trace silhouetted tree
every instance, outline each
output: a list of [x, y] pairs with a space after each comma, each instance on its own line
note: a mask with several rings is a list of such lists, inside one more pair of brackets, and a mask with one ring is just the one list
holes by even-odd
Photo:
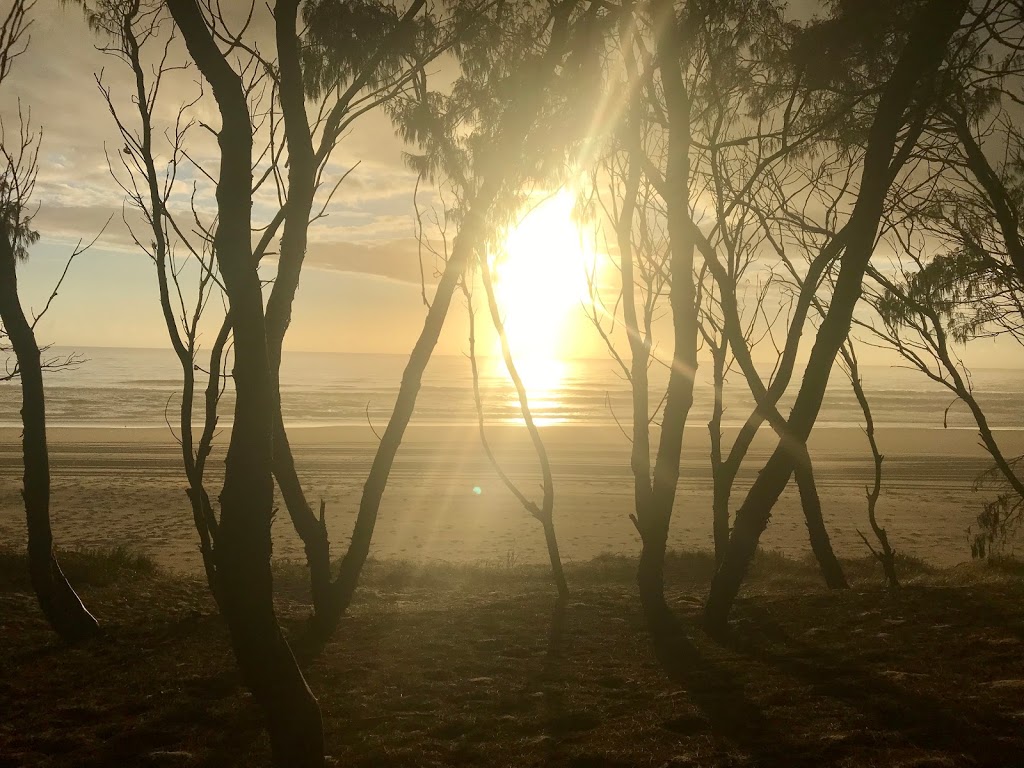
[[993, 467], [979, 478], [976, 487], [995, 484], [1000, 492], [977, 517], [981, 531], [971, 544], [975, 555], [991, 554], [1019, 524], [1024, 503], [1018, 471], [1020, 458], [1005, 455], [973, 389], [970, 375], [957, 350], [977, 339], [998, 337], [1024, 344], [1024, 251], [1020, 234], [1021, 160], [1024, 143], [1015, 115], [1024, 91], [1024, 64], [1019, 53], [1024, 42], [1019, 3], [1004, 0], [972, 5], [969, 44], [962, 45], [955, 65], [946, 76], [928, 137], [915, 157], [922, 170], [918, 184], [898, 199], [886, 219], [896, 255], [893, 263], [868, 272], [877, 288], [867, 295], [881, 321], [861, 320], [872, 341], [894, 349], [912, 366], [953, 393], [967, 407], [977, 425], [982, 444], [993, 460]]
[[[304, 542], [310, 571], [315, 624], [321, 637], [331, 631], [339, 614], [340, 601], [332, 583], [329, 542], [323, 504], [318, 517], [304, 495], [282, 417], [279, 382], [282, 350], [304, 261], [310, 220], [318, 216], [312, 209], [326, 163], [339, 140], [360, 116], [388, 104], [411, 89], [425, 67], [453, 43], [453, 33], [423, 0], [412, 0], [402, 13], [392, 4], [372, 0], [350, 3], [316, 0], [305, 4], [303, 13], [307, 31], [301, 36], [297, 28], [299, 0], [279, 0], [274, 12], [278, 60], [275, 80], [284, 126], [287, 171], [286, 200], [277, 272], [266, 306], [268, 348], [277, 399], [274, 427], [274, 475], [295, 528]], [[311, 125], [306, 107], [310, 97], [321, 101], [317, 120]]]
[[877, 232], [889, 189], [903, 168], [923, 128], [925, 116], [933, 106], [931, 94], [949, 42], [958, 29], [967, 4], [950, 0], [932, 0], [921, 5], [902, 28], [906, 42], [877, 100], [867, 138], [862, 171], [856, 203], [846, 223], [832, 240], [844, 253], [826, 313], [817, 332], [802, 382], [780, 442], [754, 483], [737, 513], [728, 548], [714, 577], [705, 610], [706, 627], [715, 632], [723, 629], [733, 602], [774, 505], [802, 457], [806, 455], [806, 442], [821, 406], [833, 362], [848, 335], [854, 309], [861, 296], [863, 278], [873, 251]]
[[886, 529], [879, 525], [876, 514], [878, 501], [881, 493], [883, 457], [877, 443], [873, 417], [869, 402], [860, 377], [859, 362], [851, 339], [840, 351], [845, 372], [849, 378], [856, 398], [864, 416], [865, 422], [864, 432], [868, 440], [873, 462], [873, 484], [866, 489], [867, 511], [869, 525], [879, 545], [879, 549], [875, 549], [865, 534], [858, 532], [873, 556], [882, 567], [888, 587], [892, 590], [900, 588], [895, 566], [895, 552], [891, 546]]
[[[22, 449], [24, 466], [23, 495], [28, 533], [28, 561], [31, 581], [46, 619], [63, 640], [76, 641], [97, 633], [98, 625], [64, 575], [55, 556], [50, 521], [50, 472], [46, 430], [46, 412], [43, 379], [43, 361], [34, 331], [38, 316], [31, 319], [25, 313], [18, 293], [17, 264], [28, 259], [28, 248], [40, 238], [33, 226], [32, 196], [38, 171], [38, 154], [42, 136], [31, 127], [28, 115], [19, 112], [18, 131], [0, 124], [0, 291], [0, 321], [16, 360], [16, 373], [20, 381], [22, 396]], [[27, 48], [33, 3], [27, 0], [14, 0], [0, 27], [0, 85], [9, 77], [13, 63]]]
[[[972, 318], [958, 323], [956, 307], [961, 301], [951, 299], [941, 286], [929, 279], [941, 273], [943, 257], [935, 257], [926, 265], [920, 256], [909, 255], [913, 268], [891, 278], [872, 268], [868, 273], [882, 290], [869, 290], [865, 295], [880, 317], [881, 325], [862, 320], [857, 325], [869, 332], [873, 341], [893, 349], [914, 368], [931, 380], [943, 386], [967, 407], [977, 427], [981, 444], [993, 460], [993, 470], [982, 477], [981, 481], [998, 479], [1006, 491], [987, 506], [979, 519], [983, 529], [996, 527], [1009, 528], [1019, 520], [1024, 503], [1024, 480], [1018, 470], [1020, 459], [1005, 453], [973, 388], [969, 372], [957, 355], [955, 344], [964, 342], [975, 333], [983, 333], [985, 325], [975, 323], [986, 313], [977, 306], [985, 303], [982, 296], [966, 300], [966, 317]], [[974, 543], [981, 546], [978, 555], [990, 549], [979, 540]], [[1008, 316], [1000, 315], [1003, 321], [1010, 322]]]
[[[180, 168], [187, 163], [186, 138], [195, 121], [187, 115], [200, 96], [179, 106], [172, 130], [165, 134], [168, 158], [157, 168], [161, 132], [153, 119], [166, 78], [183, 66], [170, 63], [169, 54], [175, 39], [173, 31], [160, 41], [161, 31], [171, 24], [162, 4], [143, 3], [139, 0], [102, 0], [85, 10], [91, 27], [108, 40], [99, 49], [127, 64], [135, 84], [131, 100], [137, 120], [121, 115], [111, 89], [99, 74], [95, 80], [116, 125], [123, 148], [116, 153], [116, 162], [107, 154], [111, 175], [124, 193], [127, 208], [140, 214], [148, 233], [143, 237], [127, 214], [122, 217], [136, 247], [154, 261], [161, 311], [171, 345], [181, 367], [182, 383], [177, 440], [180, 445], [191, 507], [208, 584], [219, 602], [219, 590], [214, 552], [219, 523], [204, 483], [206, 463], [211, 451], [218, 421], [218, 404], [226, 383], [222, 371], [231, 328], [226, 311], [208, 354], [202, 428], [197, 440], [193, 424], [200, 350], [200, 323], [206, 314], [211, 298], [220, 293], [210, 230], [189, 234], [177, 223], [170, 206]], [[163, 43], [159, 61], [150, 68], [143, 60], [143, 49], [152, 42]], [[197, 274], [194, 291], [184, 284], [187, 263], [191, 261]], [[193, 207], [192, 218], [198, 224], [202, 218]]]
[[[768, 417], [787, 387], [796, 348], [783, 351], [776, 376], [767, 392], [751, 383], [757, 404], [726, 456], [723, 451], [721, 428], [723, 382], [732, 354], [729, 348], [734, 335], [753, 345], [757, 322], [772, 323], [763, 314], [767, 283], [759, 287], [745, 322], [737, 302], [748, 264], [766, 237], [749, 202], [773, 167], [817, 140], [832, 115], [806, 117], [802, 85], [779, 64], [791, 38], [776, 4], [763, 2], [665, 3], [648, 14], [646, 6], [625, 5], [619, 28], [622, 105], [611, 143], [612, 161], [601, 170], [612, 179], [611, 204], [603, 206], [615, 228], [622, 284], [623, 325], [630, 345], [631, 365], [613, 352], [631, 385], [633, 396], [632, 458], [637, 526], [643, 543], [638, 579], [648, 615], [656, 625], [669, 614], [664, 601], [662, 570], [678, 475], [683, 436], [693, 396], [698, 344], [702, 339], [711, 348], [715, 397], [711, 423], [714, 531], [719, 555], [728, 535], [728, 499], [740, 465], [760, 425], [767, 419], [778, 429], [784, 420]], [[652, 358], [651, 319], [654, 305], [667, 286], [673, 321], [674, 348], [663, 405], [650, 412], [648, 367]], [[845, 585], [822, 522], [808, 462], [804, 465], [804, 501], [812, 542], [830, 584]], [[649, 425], [661, 410], [661, 433], [652, 475]], [[761, 381], [753, 364], [740, 366], [745, 377]]]
[[559, 599], [563, 600], [568, 597], [569, 591], [561, 561], [554, 525], [554, 485], [553, 476], [546, 448], [535, 422], [529, 403], [528, 394], [516, 367], [493, 285], [493, 275], [489, 265], [483, 265], [487, 271], [482, 277], [487, 297], [489, 313], [500, 340], [503, 358], [507, 370], [516, 390], [522, 416], [529, 432], [530, 438], [541, 467], [543, 496], [541, 505], [530, 499], [504, 471], [493, 452], [486, 434], [484, 410], [479, 383], [479, 374], [475, 349], [475, 312], [472, 301], [472, 293], [466, 285], [466, 277], [463, 278], [463, 289], [467, 304], [469, 323], [469, 350], [475, 407], [477, 414], [479, 435], [484, 452], [504, 485], [520, 503], [543, 527], [552, 573]]
[[[422, 377], [442, 329], [452, 299], [468, 266], [485, 251], [500, 222], [520, 199], [520, 188], [543, 155], [551, 155], [551, 123], [564, 126], [565, 82], [574, 83], [586, 70], [576, 54], [597, 6], [576, 0], [512, 7], [499, 4], [487, 7], [484, 14], [476, 3], [456, 7], [456, 20], [462, 29], [455, 52], [461, 66], [461, 75], [448, 96], [427, 89], [425, 74], [419, 79], [413, 98], [396, 101], [390, 108], [404, 138], [422, 147], [423, 155], [409, 157], [413, 169], [429, 179], [444, 173], [459, 192], [458, 205], [451, 211], [459, 226], [431, 300], [422, 329], [405, 368], [394, 409], [380, 441], [363, 491], [350, 545], [332, 587], [331, 613], [321, 632], [330, 630], [350, 604], [368, 553], [381, 502], [395, 458], [413, 412]], [[562, 102], [550, 97], [559, 82]]]
[[[254, 156], [254, 193], [265, 184], [275, 183], [280, 207], [257, 232], [253, 258], [259, 264], [280, 232], [277, 267], [266, 305], [267, 340], [275, 395], [274, 473], [290, 518], [305, 546], [310, 573], [314, 624], [332, 612], [330, 547], [324, 514], [315, 515], [303, 492], [282, 418], [279, 380], [283, 346], [304, 260], [310, 225], [323, 216], [334, 192], [352, 169], [326, 187], [324, 175], [337, 142], [359, 117], [385, 104], [410, 88], [418, 72], [450, 45], [453, 38], [424, 7], [424, 0], [415, 0], [402, 15], [389, 5], [373, 1], [354, 6], [312, 2], [305, 5], [306, 31], [297, 30], [298, 0], [283, 0], [273, 9], [276, 59], [266, 58], [257, 45], [236, 34], [236, 44], [248, 54], [246, 95], [255, 132], [267, 137], [268, 145]], [[151, 245], [135, 242], [155, 260], [165, 321], [183, 372], [181, 415], [182, 446], [194, 514], [211, 583], [217, 521], [202, 485], [203, 469], [217, 421], [217, 389], [225, 346], [230, 337], [230, 317], [226, 317], [210, 353], [204, 430], [194, 451], [191, 429], [197, 327], [208, 296], [218, 281], [209, 246], [214, 239], [209, 225], [193, 209], [195, 232], [187, 236], [168, 205], [179, 164], [193, 160], [184, 143], [194, 121], [187, 116], [195, 102], [182, 105], [168, 139], [171, 153], [167, 174], [158, 176], [154, 160], [153, 115], [163, 78], [178, 67], [167, 63], [173, 35], [159, 36], [163, 4], [123, 0], [99, 0], [85, 8], [92, 24], [115, 40], [110, 51], [132, 68], [137, 92], [132, 98], [140, 115], [137, 131], [120, 119], [109, 90], [100, 86], [125, 142], [124, 156], [118, 158], [128, 178], [122, 183], [129, 204], [141, 211], [152, 231]], [[183, 319], [180, 331], [172, 302], [181, 295], [180, 270], [174, 263], [175, 244], [203, 263], [197, 282], [195, 308]], [[151, 73], [142, 61], [142, 47], [153, 42], [164, 46], [158, 63]], [[227, 31], [228, 23], [218, 8], [210, 20]], [[307, 113], [309, 101], [317, 103], [313, 118]], [[269, 110], [264, 94], [270, 88]]]
[[273, 604], [273, 582], [270, 558], [274, 484], [272, 475], [275, 398], [260, 280], [250, 238], [253, 181], [252, 168], [253, 131], [243, 80], [219, 48], [207, 18], [195, 0], [168, 0], [167, 6], [193, 60], [211, 88], [220, 112], [221, 125], [217, 135], [221, 158], [216, 190], [217, 212], [214, 248], [229, 305], [234, 345], [235, 412], [227, 454], [215, 556], [221, 609], [230, 630], [232, 645], [244, 679], [267, 718], [274, 763], [279, 766], [324, 766], [323, 729], [318, 704], [306, 683], [276, 620]]

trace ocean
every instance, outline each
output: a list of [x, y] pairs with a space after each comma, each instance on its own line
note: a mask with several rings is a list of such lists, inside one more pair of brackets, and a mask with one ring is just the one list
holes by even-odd
[[[52, 347], [48, 353], [56, 358], [76, 351], [84, 360], [77, 368], [46, 373], [48, 423], [55, 427], [165, 427], [168, 419], [175, 424], [180, 395], [180, 370], [174, 354], [166, 349]], [[386, 425], [407, 360], [406, 355], [286, 352], [282, 370], [282, 400], [285, 422], [293, 426]], [[629, 384], [611, 359], [572, 359], [555, 363], [523, 361], [522, 372], [530, 390], [532, 411], [540, 424], [621, 426], [628, 430], [631, 414]], [[917, 372], [898, 367], [862, 366], [861, 372], [878, 427], [976, 428], [968, 410], [947, 390]], [[470, 367], [467, 357], [438, 355], [432, 359], [423, 380], [413, 423], [421, 425], [455, 425], [476, 423]], [[1020, 428], [1024, 381], [1019, 369], [978, 368], [971, 371], [974, 390], [994, 429]], [[495, 424], [521, 422], [518, 401], [500, 358], [480, 358], [481, 383], [486, 421]], [[859, 428], [864, 419], [844, 373], [836, 366], [817, 426]], [[724, 391], [726, 428], [740, 425], [748, 415], [753, 402], [738, 370], [729, 376]], [[699, 368], [690, 424], [706, 425], [713, 405], [710, 364]], [[0, 383], [0, 426], [20, 426], [20, 399], [15, 382]], [[668, 375], [664, 366], [656, 363], [651, 369], [652, 405], [658, 402]], [[230, 385], [222, 405], [222, 414], [231, 414]]]
[[[181, 371], [168, 349], [78, 349], [85, 360], [78, 368], [46, 375], [49, 423], [53, 428], [102, 427], [115, 429], [99, 435], [55, 436], [52, 441], [54, 533], [63, 545], [102, 546], [125, 542], [173, 569], [198, 573], [200, 565], [184, 493], [180, 457], [167, 422], [176, 425]], [[436, 356], [426, 372], [410, 431], [393, 468], [374, 540], [374, 557], [394, 559], [503, 562], [511, 551], [519, 563], [544, 563], [547, 553], [537, 525], [499, 481], [478, 446], [469, 361], [460, 356]], [[899, 550], [945, 566], [970, 558], [967, 530], [998, 488], [976, 488], [976, 479], [991, 463], [978, 446], [973, 421], [963, 404], [950, 405], [953, 396], [918, 373], [898, 368], [865, 366], [862, 372], [886, 454], [879, 516]], [[628, 517], [633, 501], [628, 438], [631, 408], [628, 382], [610, 359], [522, 363], [534, 410], [541, 424], [570, 426], [545, 433], [557, 489], [556, 512], [563, 555], [567, 561], [586, 560], [604, 552], [636, 553], [636, 531]], [[290, 426], [359, 427], [336, 435], [293, 432], [293, 444], [307, 493], [327, 503], [329, 531], [338, 553], [347, 541], [375, 447], [366, 420], [380, 433], [387, 423], [407, 359], [402, 355], [324, 354], [293, 353], [284, 357], [282, 394], [285, 419]], [[864, 420], [842, 371], [836, 370], [812, 440], [816, 478], [834, 546], [842, 556], [864, 556], [865, 488], [874, 476], [872, 459], [860, 430]], [[698, 370], [694, 404], [689, 422], [669, 546], [682, 551], [711, 547], [711, 485], [705, 445], [713, 400], [709, 365]], [[972, 378], [975, 390], [995, 429], [1020, 429], [1024, 387], [1019, 370], [976, 369]], [[16, 542], [24, 538], [24, 513], [19, 494], [21, 467], [20, 449], [13, 439], [0, 448], [0, 538]], [[800, 557], [807, 552], [806, 532], [796, 489], [789, 487], [777, 506], [761, 544]], [[515, 424], [521, 419], [515, 394], [500, 360], [480, 360], [487, 424]], [[539, 477], [536, 459], [522, 430], [492, 430], [490, 438], [505, 469], [527, 489], [536, 490]], [[732, 503], [739, 504], [775, 442], [766, 427], [741, 468]], [[725, 385], [725, 427], [737, 427], [750, 413], [751, 399], [738, 372]], [[304, 550], [291, 525], [274, 525], [274, 557], [301, 560]], [[20, 400], [16, 382], [0, 385], [0, 425], [18, 428]], [[219, 489], [224, 440], [218, 441], [208, 472], [209, 488]], [[999, 436], [1012, 456], [1024, 451], [1020, 431]], [[668, 372], [659, 363], [651, 368], [652, 392], [662, 392]], [[221, 427], [230, 426], [230, 387], [221, 406]], [[72, 350], [52, 348], [54, 357]]]

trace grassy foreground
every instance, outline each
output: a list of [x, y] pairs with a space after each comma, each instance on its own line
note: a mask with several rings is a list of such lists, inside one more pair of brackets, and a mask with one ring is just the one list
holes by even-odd
[[[886, 594], [870, 562], [847, 563], [854, 589], [839, 595], [823, 591], [813, 565], [762, 554], [736, 611], [730, 639], [716, 644], [696, 627], [712, 564], [706, 555], [673, 556], [667, 576], [682, 632], [653, 642], [634, 599], [632, 561], [611, 557], [569, 567], [572, 600], [557, 611], [543, 569], [530, 567], [370, 564], [358, 601], [324, 652], [307, 665], [307, 676], [322, 705], [330, 764], [349, 766], [573, 766], [577, 768], [723, 766], [1024, 766], [1024, 576], [1010, 567], [974, 566], [938, 572], [904, 561], [905, 588], [896, 596]], [[62, 647], [40, 618], [20, 554], [0, 552], [0, 766], [249, 766], [266, 764], [269, 751], [258, 714], [238, 680], [224, 628], [202, 583], [160, 573], [145, 559], [117, 552], [65, 552], [64, 568], [104, 627], [104, 636], [76, 648]], [[282, 565], [278, 578], [280, 616], [293, 637], [299, 637], [307, 611], [303, 568]]]

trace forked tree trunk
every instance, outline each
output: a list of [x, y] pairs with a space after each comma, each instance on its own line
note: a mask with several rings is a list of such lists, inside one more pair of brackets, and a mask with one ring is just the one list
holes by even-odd
[[[294, 528], [303, 541], [310, 575], [315, 624], [332, 625], [332, 618], [323, 618], [336, 610], [330, 560], [330, 543], [322, 503], [319, 516], [315, 515], [301, 485], [285, 427], [281, 408], [280, 373], [283, 342], [290, 323], [292, 310], [307, 246], [309, 220], [316, 191], [317, 172], [328, 156], [344, 124], [349, 106], [383, 54], [364, 62], [366, 69], [356, 74], [325, 120], [319, 149], [315, 150], [306, 108], [297, 22], [299, 0], [278, 0], [274, 10], [280, 80], [279, 95], [288, 151], [288, 190], [277, 275], [267, 305], [266, 317], [268, 342], [275, 400], [273, 472]], [[399, 35], [425, 4], [425, 0], [414, 0], [405, 10], [393, 34]]]
[[849, 587], [840, 563], [834, 553], [823, 517], [819, 495], [816, 485], [812, 463], [806, 445], [793, 448], [796, 455], [794, 474], [798, 487], [801, 504], [812, 550], [827, 585], [831, 589], [845, 589]]
[[893, 157], [905, 114], [913, 98], [923, 99], [942, 61], [947, 44], [957, 28], [966, 6], [965, 0], [931, 0], [920, 9], [910, 27], [909, 39], [880, 98], [868, 139], [859, 197], [844, 231], [846, 247], [830, 306], [819, 328], [787, 426], [787, 431], [757, 478], [737, 513], [727, 552], [714, 577], [705, 610], [705, 623], [710, 632], [723, 631], [730, 611], [773, 508], [800, 459], [795, 447], [805, 445], [820, 408], [834, 360], [847, 337], [853, 312], [860, 297], [863, 278], [874, 248], [874, 241], [888, 189], [916, 143], [913, 130]]
[[[518, 104], [507, 110], [501, 137], [496, 139], [480, 161], [480, 187], [467, 205], [463, 222], [439, 281], [422, 329], [405, 368], [391, 417], [378, 445], [363, 491], [348, 550], [342, 560], [338, 575], [332, 584], [328, 610], [314, 618], [313, 631], [321, 640], [330, 634], [351, 602], [367, 557], [382, 499], [394, 461], [414, 410], [423, 375], [443, 327], [452, 299], [471, 257], [484, 243], [485, 226], [493, 205], [506, 182], [502, 160], [507, 157], [519, 157], [540, 106], [540, 98], [529, 98], [543, 92], [544, 83], [564, 54], [565, 39], [559, 38], [557, 46], [553, 41], [537, 65], [530, 91], [522, 93], [526, 104]], [[564, 24], [555, 24], [553, 30], [564, 36]], [[566, 13], [571, 3], [557, 10], [560, 15]]]
[[17, 291], [16, 258], [8, 233], [0, 226], [0, 316], [16, 357], [19, 370], [23, 402], [22, 406], [24, 481], [22, 494], [25, 506], [28, 537], [28, 562], [31, 581], [44, 616], [64, 641], [77, 642], [98, 632], [97, 620], [87, 610], [61, 570], [53, 551], [53, 540], [50, 522], [50, 469], [46, 435], [44, 390], [40, 354], [33, 330], [23, 311]]
[[217, 546], [215, 552], [222, 608], [243, 678], [266, 715], [275, 766], [318, 767], [324, 766], [323, 729], [319, 708], [278, 625], [274, 611], [271, 561], [271, 527], [273, 516], [272, 438], [274, 429], [275, 398], [267, 345], [261, 286], [250, 244], [252, 130], [242, 81], [218, 49], [196, 0], [168, 0], [168, 6], [195, 64], [211, 86], [220, 111], [220, 172], [217, 186], [218, 222], [214, 245], [228, 300], [234, 336], [235, 415], [227, 456]]
[[[720, 286], [721, 304], [724, 316], [724, 343], [730, 346], [754, 397], [756, 405], [739, 431], [726, 458], [722, 459], [721, 440], [721, 389], [724, 377], [719, 374], [719, 365], [724, 369], [724, 359], [715, 361], [716, 402], [710, 429], [712, 438], [713, 500], [716, 565], [721, 565], [729, 541], [729, 497], [740, 467], [763, 422], [767, 420], [779, 437], [787, 436], [787, 422], [778, 409], [778, 402], [791, 380], [807, 311], [817, 303], [814, 297], [818, 279], [838, 248], [838, 238], [824, 248], [812, 261], [799, 292], [784, 350], [770, 385], [765, 387], [755, 366], [742, 331], [734, 280], [717, 260], [712, 244], [692, 225], [707, 266]], [[801, 507], [809, 533], [813, 552], [830, 587], [838, 588], [846, 582], [840, 564], [833, 554], [829, 537], [822, 516], [812, 469], [797, 477], [801, 484]]]

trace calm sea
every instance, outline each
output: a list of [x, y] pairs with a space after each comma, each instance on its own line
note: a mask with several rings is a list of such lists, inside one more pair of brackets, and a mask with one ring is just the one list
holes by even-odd
[[[78, 368], [46, 374], [49, 423], [54, 426], [164, 427], [166, 415], [173, 423], [180, 396], [180, 369], [171, 351], [158, 349], [86, 348], [74, 350], [56, 347], [49, 350], [55, 357], [76, 350], [85, 360]], [[286, 353], [282, 373], [282, 394], [285, 419], [292, 426], [328, 426], [387, 422], [407, 358], [403, 355]], [[607, 359], [579, 359], [559, 363], [523, 364], [524, 375], [531, 390], [533, 410], [541, 423], [628, 425], [631, 411], [628, 385], [621, 372]], [[915, 426], [940, 427], [973, 428], [973, 421], [962, 403], [951, 406], [953, 395], [917, 372], [895, 367], [862, 366], [862, 374], [878, 426], [897, 427]], [[425, 375], [414, 419], [415, 424], [475, 423], [469, 360], [459, 356], [434, 356]], [[972, 384], [994, 428], [1023, 428], [1021, 404], [1024, 400], [1024, 380], [1019, 369], [973, 369]], [[481, 359], [481, 380], [487, 420], [492, 423], [515, 422], [519, 419], [518, 403], [500, 359]], [[863, 419], [844, 373], [836, 368], [818, 425], [859, 427]], [[734, 373], [725, 386], [726, 425], [742, 424], [752, 404], [739, 373]], [[705, 424], [710, 416], [713, 396], [708, 366], [699, 371], [691, 423]], [[0, 384], [0, 426], [19, 426], [20, 398], [16, 383]], [[651, 371], [652, 391], [663, 391], [666, 370], [655, 365]], [[224, 413], [230, 412], [230, 386], [225, 394]]]

